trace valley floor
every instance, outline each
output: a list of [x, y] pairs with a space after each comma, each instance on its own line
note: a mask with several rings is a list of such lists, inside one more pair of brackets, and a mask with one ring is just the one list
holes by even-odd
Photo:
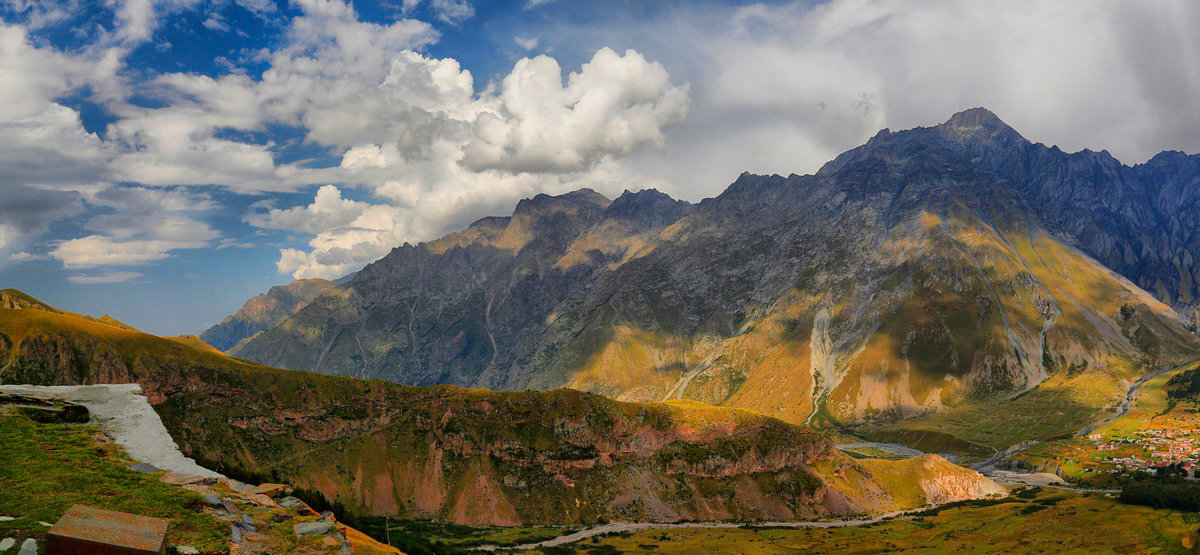
[[[655, 531], [688, 529], [719, 530], [742, 528], [744, 524], [733, 522], [685, 522], [668, 524], [658, 523], [610, 523], [530, 544], [517, 545], [511, 549], [520, 551], [552, 548], [599, 537], [618, 536], [651, 530]], [[924, 510], [906, 510], [888, 513], [860, 519], [838, 519], [811, 521], [759, 522], [752, 526], [759, 528], [801, 529], [820, 529], [869, 526], [890, 519], [922, 512]], [[495, 551], [498, 546], [486, 545], [477, 549], [486, 551]]]
[[[1055, 463], [1080, 458], [1097, 460], [1112, 458], [1096, 456], [1097, 450], [1112, 450], [1112, 445], [1102, 446], [1097, 437], [1124, 439], [1144, 445], [1141, 450], [1147, 457], [1157, 436], [1136, 440], [1134, 434], [1154, 435], [1156, 430], [1173, 429], [1194, 418], [1181, 415], [1191, 411], [1189, 403], [1169, 405], [1164, 388], [1167, 381], [1178, 374], [1200, 366], [1200, 362], [1192, 361], [1154, 371], [1132, 383], [1119, 383], [1102, 380], [1099, 386], [1088, 373], [1072, 377], [1058, 376], [1013, 399], [998, 399], [891, 426], [864, 426], [854, 430], [861, 439], [838, 447], [857, 457], [903, 458], [924, 452], [937, 453], [956, 463], [987, 473], [1014, 460], [1032, 463], [1033, 468], [1057, 470]], [[1194, 448], [1189, 451], [1200, 463], [1200, 435], [1196, 435]], [[1200, 428], [1198, 420], [1183, 426], [1188, 429]], [[1067, 465], [1077, 474], [1083, 469], [1077, 465]], [[1154, 463], [1144, 458], [1143, 467]], [[1088, 472], [1097, 471], [1094, 464]]]
[[1009, 498], [957, 503], [868, 525], [828, 528], [790, 528], [765, 526], [649, 528], [630, 532], [620, 532], [554, 547], [529, 550], [523, 553], [697, 553], [716, 554], [833, 553], [874, 553], [892, 551], [923, 553], [1190, 553], [1200, 524], [1200, 515], [1121, 504], [1103, 494], [1033, 488], [1019, 491]]
[[1056, 437], [1069, 437], [1087, 426], [1104, 418], [1106, 409], [1124, 396], [1125, 390], [1112, 380], [1097, 382], [1094, 375], [1082, 374], [1074, 377], [1056, 376], [1014, 399], [1000, 398], [974, 404], [896, 426], [876, 428], [866, 427], [858, 431], [870, 440], [902, 444], [926, 452], [953, 454], [962, 465], [985, 462], [1006, 450], [1027, 442], [1041, 441]]
[[1058, 473], [1074, 482], [1099, 486], [1118, 484], [1127, 477], [1140, 471], [1154, 473], [1159, 467], [1175, 463], [1189, 468], [1200, 465], [1200, 405], [1190, 400], [1169, 399], [1165, 386], [1172, 378], [1197, 366], [1191, 364], [1155, 376], [1146, 381], [1122, 413], [1075, 437], [1045, 443], [1031, 448], [1014, 459], [1024, 466]]

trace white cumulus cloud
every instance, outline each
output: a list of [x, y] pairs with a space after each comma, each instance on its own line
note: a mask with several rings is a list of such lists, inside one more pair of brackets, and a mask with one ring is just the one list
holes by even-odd
[[433, 10], [436, 17], [440, 20], [449, 24], [456, 25], [474, 16], [475, 12], [474, 7], [466, 0], [430, 0], [430, 6]]
[[571, 73], [564, 87], [561, 78], [561, 68], [556, 60], [545, 55], [519, 60], [502, 82], [499, 96], [501, 111], [479, 114], [474, 123], [474, 136], [465, 149], [464, 165], [475, 170], [497, 169], [515, 172], [562, 172], [586, 169], [605, 156], [624, 155], [643, 143], [662, 143], [662, 127], [684, 120], [689, 107], [688, 86], [673, 85], [665, 68], [630, 49], [622, 55], [603, 47], [577, 72]]
[[138, 264], [166, 258], [171, 250], [205, 247], [207, 243], [203, 241], [153, 240], [117, 240], [101, 235], [90, 235], [83, 237], [64, 241], [52, 250], [50, 254], [63, 262], [64, 267], [69, 269], [92, 268], [101, 266], [128, 265]]
[[371, 205], [343, 198], [339, 189], [333, 185], [325, 185], [318, 190], [312, 204], [286, 209], [271, 209], [267, 211], [248, 214], [245, 219], [250, 224], [260, 228], [279, 229], [311, 233], [319, 233], [330, 229], [343, 227], [349, 225], [361, 216]]
[[[250, 195], [315, 189], [313, 200], [297, 206], [259, 208], [243, 217], [254, 227], [312, 234], [307, 248], [281, 252], [279, 268], [296, 276], [339, 275], [378, 258], [400, 243], [433, 238], [485, 214], [506, 213], [520, 197], [590, 186], [611, 192], [650, 182], [616, 163], [646, 145], [663, 145], [663, 129], [684, 120], [689, 108], [689, 86], [673, 81], [664, 66], [633, 50], [598, 49], [583, 66], [565, 75], [558, 61], [545, 55], [518, 60], [506, 77], [481, 84], [455, 60], [420, 54], [440, 36], [431, 24], [408, 17], [382, 23], [363, 21], [345, 0], [298, 0], [279, 42], [251, 56], [266, 67], [262, 72], [235, 71], [217, 76], [183, 72], [145, 76], [124, 66], [126, 56], [182, 10], [202, 11], [201, 26], [222, 31], [229, 24], [220, 11], [191, 0], [123, 0], [107, 4], [112, 20], [92, 30], [92, 42], [80, 50], [63, 52], [29, 39], [29, 27], [63, 20], [70, 3], [17, 5], [27, 24], [0, 24], [0, 162], [0, 184], [52, 198], [45, 190], [72, 194], [65, 210], [43, 210], [39, 225], [0, 223], [0, 256], [11, 262], [55, 221], [88, 209], [77, 234], [40, 248], [72, 269], [141, 264], [170, 257], [173, 251], [238, 243], [209, 226], [203, 214], [217, 207], [210, 197], [195, 193], [213, 186]], [[87, 133], [77, 112], [57, 100], [84, 91], [115, 119], [100, 133]], [[428, 14], [455, 25], [475, 15], [472, 1], [429, 0]], [[293, 146], [320, 150], [315, 159], [280, 161], [280, 149]], [[235, 0], [238, 5], [265, 19], [276, 9], [264, 0]], [[362, 198], [344, 198], [347, 187], [363, 192]], [[406, 0], [401, 11], [413, 13], [419, 2]], [[529, 51], [537, 46], [537, 39], [520, 39]], [[152, 103], [131, 101], [136, 96], [153, 99]], [[279, 139], [280, 128], [293, 136]]]
[[167, 74], [155, 80], [160, 95], [170, 102], [162, 108], [123, 107], [121, 120], [109, 127], [109, 135], [123, 147], [113, 166], [123, 180], [162, 186], [176, 184], [219, 185], [242, 191], [283, 191], [314, 183], [333, 181], [338, 176], [305, 168], [302, 164], [276, 164], [269, 146], [220, 136], [221, 130], [262, 131], [269, 123], [301, 128], [308, 139], [327, 146], [344, 148], [370, 140], [379, 141], [385, 130], [386, 102], [377, 89], [387, 73], [391, 57], [404, 50], [432, 43], [436, 35], [428, 24], [407, 18], [386, 25], [359, 21], [352, 7], [338, 0], [303, 0], [298, 2], [304, 14], [293, 19], [287, 32], [288, 43], [267, 55], [271, 67], [258, 80], [236, 73], [217, 78], [192, 74]]
[[87, 203], [106, 212], [89, 219], [83, 227], [93, 234], [60, 242], [48, 253], [69, 269], [90, 268], [105, 266], [134, 265], [167, 258], [172, 250], [205, 248], [220, 235], [206, 223], [195, 218], [196, 213], [212, 210], [218, 206], [205, 195], [193, 194], [181, 189], [152, 189], [137, 187], [114, 187], [97, 192]]
[[625, 18], [518, 28], [517, 32], [541, 36], [546, 47], [565, 54], [595, 43], [629, 44], [669, 68], [673, 77], [690, 82], [693, 108], [687, 121], [665, 130], [665, 148], [635, 153], [622, 162], [633, 172], [659, 177], [684, 188], [691, 199], [717, 194], [743, 171], [759, 173], [810, 173], [843, 151], [859, 145], [882, 128], [901, 129], [940, 123], [958, 110], [985, 105], [1031, 140], [1058, 145], [1065, 150], [1106, 149], [1126, 163], [1138, 163], [1165, 149], [1200, 152], [1200, 34], [1200, 3], [1184, 0], [1138, 3], [1115, 0], [985, 0], [966, 2], [943, 0], [834, 0], [818, 3], [801, 1], [698, 10], [667, 6], [635, 22]]
[[663, 67], [630, 50], [621, 55], [605, 47], [564, 82], [557, 61], [545, 56], [519, 60], [506, 78], [477, 92], [472, 74], [452, 59], [429, 58], [409, 49], [396, 52], [386, 63], [377, 85], [363, 94], [361, 105], [374, 106], [371, 121], [344, 135], [309, 133], [331, 147], [346, 146], [340, 165], [321, 174], [330, 180], [362, 185], [378, 202], [352, 201], [341, 197], [339, 188], [327, 185], [318, 190], [311, 204], [248, 214], [245, 220], [255, 226], [315, 233], [307, 249], [282, 250], [278, 269], [295, 277], [338, 277], [378, 258], [403, 242], [430, 239], [487, 213], [506, 213], [518, 199], [542, 192], [562, 192], [587, 185], [619, 193], [634, 180], [611, 178], [621, 171], [611, 163], [642, 145], [662, 143], [662, 128], [684, 119], [688, 106], [688, 85], [674, 85]]

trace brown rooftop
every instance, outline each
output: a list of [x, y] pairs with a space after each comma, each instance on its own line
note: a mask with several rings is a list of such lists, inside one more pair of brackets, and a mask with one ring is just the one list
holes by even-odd
[[69, 509], [47, 533], [46, 553], [51, 555], [59, 553], [93, 553], [99, 555], [114, 555], [162, 553], [169, 525], [167, 520], [98, 509], [82, 505], [75, 505]]

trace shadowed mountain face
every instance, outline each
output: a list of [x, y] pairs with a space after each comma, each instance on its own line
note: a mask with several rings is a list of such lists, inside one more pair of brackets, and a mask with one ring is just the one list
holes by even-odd
[[[1011, 184], [1032, 208], [1042, 226], [1176, 308], [1190, 309], [1200, 301], [1200, 239], [1195, 231], [1200, 229], [1200, 156], [1171, 151], [1163, 152], [1142, 165], [1124, 166], [1107, 152], [1086, 150], [1069, 154], [1056, 148], [1028, 142], [986, 109], [976, 108], [958, 114], [937, 128], [895, 134], [895, 141], [929, 141], [928, 135], [942, 135], [973, 162]], [[864, 147], [838, 158], [843, 158], [868, 148]]]
[[1084, 422], [1118, 396], [1122, 385], [1144, 369], [1192, 355], [1198, 344], [1174, 310], [1104, 264], [1110, 265], [1169, 301], [1192, 302], [1196, 211], [1184, 207], [1200, 173], [1195, 156], [1161, 155], [1145, 165], [1126, 168], [1104, 153], [1067, 153], [1030, 143], [986, 110], [973, 108], [936, 127], [882, 133], [809, 176], [742, 176], [719, 196], [689, 208], [652, 191], [626, 195], [611, 203], [589, 191], [522, 201], [511, 218], [491, 218], [435, 242], [400, 248], [278, 325], [234, 349], [233, 354], [270, 364], [418, 384], [447, 383], [515, 390], [566, 386], [632, 400], [688, 398], [752, 409], [790, 421], [831, 424], [892, 422], [972, 410], [1021, 395], [1024, 400], [1046, 395], [1064, 404], [1065, 420]]
[[223, 321], [205, 330], [199, 337], [207, 343], [221, 350], [228, 350], [239, 342], [259, 332], [272, 327], [312, 301], [315, 297], [333, 287], [336, 283], [322, 279], [300, 279], [285, 285], [271, 287], [268, 292], [251, 298], [234, 314], [226, 317]]
[[588, 189], [554, 197], [542, 195], [519, 202], [512, 217], [481, 219], [462, 232], [416, 246], [405, 245], [359, 272], [345, 287], [318, 298], [298, 314], [232, 350], [232, 354], [284, 366], [359, 377], [381, 377], [410, 384], [474, 384], [482, 367], [510, 365], [523, 358], [546, 330], [553, 310], [565, 299], [578, 295], [604, 274], [619, 266], [692, 207], [653, 190], [625, 194], [613, 202]]

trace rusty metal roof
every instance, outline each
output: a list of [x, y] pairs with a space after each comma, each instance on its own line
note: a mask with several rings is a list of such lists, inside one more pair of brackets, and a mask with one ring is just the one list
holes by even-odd
[[167, 520], [119, 512], [102, 510], [82, 505], [75, 505], [69, 509], [47, 533], [48, 537], [55, 536], [142, 551], [158, 553], [163, 548], [169, 525]]

